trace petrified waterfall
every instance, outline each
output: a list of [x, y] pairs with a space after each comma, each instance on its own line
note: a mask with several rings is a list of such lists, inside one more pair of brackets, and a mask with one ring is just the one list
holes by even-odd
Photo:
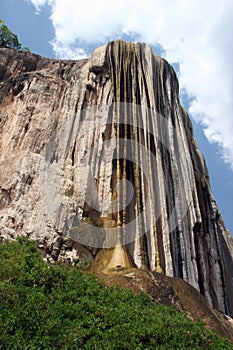
[[14, 238], [19, 235], [27, 235], [36, 240], [46, 259], [60, 260], [73, 259], [101, 261], [104, 269], [116, 266], [135, 266], [182, 278], [202, 293], [210, 305], [233, 317], [232, 238], [226, 229], [210, 189], [207, 167], [195, 141], [189, 117], [180, 104], [177, 78], [171, 66], [163, 59], [154, 54], [148, 45], [115, 41], [95, 50], [90, 59], [77, 61], [59, 61], [8, 49], [0, 49], [0, 103], [0, 234], [2, 240]]

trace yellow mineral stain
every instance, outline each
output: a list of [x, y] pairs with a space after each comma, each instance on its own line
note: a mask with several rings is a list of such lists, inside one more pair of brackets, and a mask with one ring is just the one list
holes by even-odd
[[109, 249], [104, 249], [102, 250], [98, 253], [92, 266], [92, 270], [100, 272], [109, 273], [112, 271], [123, 268], [128, 268], [135, 267], [134, 263], [132, 262], [132, 258], [130, 258], [127, 251], [125, 247], [121, 245], [117, 245], [116, 247]]
[[125, 248], [121, 245], [117, 245], [114, 249], [113, 248], [112, 255], [106, 268], [106, 270], [113, 269], [118, 267], [122, 267], [126, 268], [131, 267], [131, 266], [127, 252]]

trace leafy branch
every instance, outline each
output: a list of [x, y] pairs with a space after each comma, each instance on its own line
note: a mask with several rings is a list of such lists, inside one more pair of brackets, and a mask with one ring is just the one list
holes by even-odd
[[22, 49], [22, 45], [19, 41], [17, 35], [10, 31], [8, 27], [7, 27], [2, 19], [0, 19], [0, 47], [11, 48], [18, 50], [22, 50], [21, 49], [26, 52], [30, 52], [30, 49], [27, 47], [23, 47]]

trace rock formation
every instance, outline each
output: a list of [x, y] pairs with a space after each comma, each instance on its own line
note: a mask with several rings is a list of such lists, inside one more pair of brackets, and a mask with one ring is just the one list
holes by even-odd
[[46, 259], [58, 260], [77, 259], [88, 261], [107, 269], [119, 266], [127, 267], [134, 266], [181, 278], [201, 292], [210, 305], [233, 317], [233, 263], [232, 259], [233, 245], [232, 238], [225, 228], [221, 215], [211, 192], [207, 168], [195, 141], [189, 117], [180, 104], [178, 82], [172, 67], [163, 59], [154, 54], [148, 45], [115, 41], [95, 50], [90, 59], [75, 61], [61, 61], [43, 58], [33, 54], [0, 48], [0, 216], [0, 234], [2, 240], [13, 239], [19, 235], [27, 235], [36, 240]]

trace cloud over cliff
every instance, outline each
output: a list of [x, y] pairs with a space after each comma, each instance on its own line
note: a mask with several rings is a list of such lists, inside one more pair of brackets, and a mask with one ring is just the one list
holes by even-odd
[[165, 58], [170, 62], [178, 62], [180, 69], [179, 78], [181, 87], [186, 90], [190, 98], [189, 111], [196, 120], [204, 126], [206, 136], [210, 142], [217, 142], [221, 149], [222, 157], [233, 167], [233, 140], [232, 136], [233, 128], [233, 71], [232, 67], [233, 57], [233, 41], [231, 37], [233, 28], [233, 3], [229, 0], [186, 1], [182, 0], [173, 1], [165, 0], [147, 0], [143, 2], [139, 0], [118, 0], [114, 7], [106, 0], [26, 0], [32, 2], [38, 13], [41, 7], [47, 4], [51, 6], [51, 18], [55, 31], [55, 37], [52, 43], [53, 48], [59, 58], [83, 58], [89, 54], [88, 47], [96, 44], [100, 44], [124, 35], [129, 35], [139, 41], [144, 41], [153, 45], [160, 44], [165, 51]]

